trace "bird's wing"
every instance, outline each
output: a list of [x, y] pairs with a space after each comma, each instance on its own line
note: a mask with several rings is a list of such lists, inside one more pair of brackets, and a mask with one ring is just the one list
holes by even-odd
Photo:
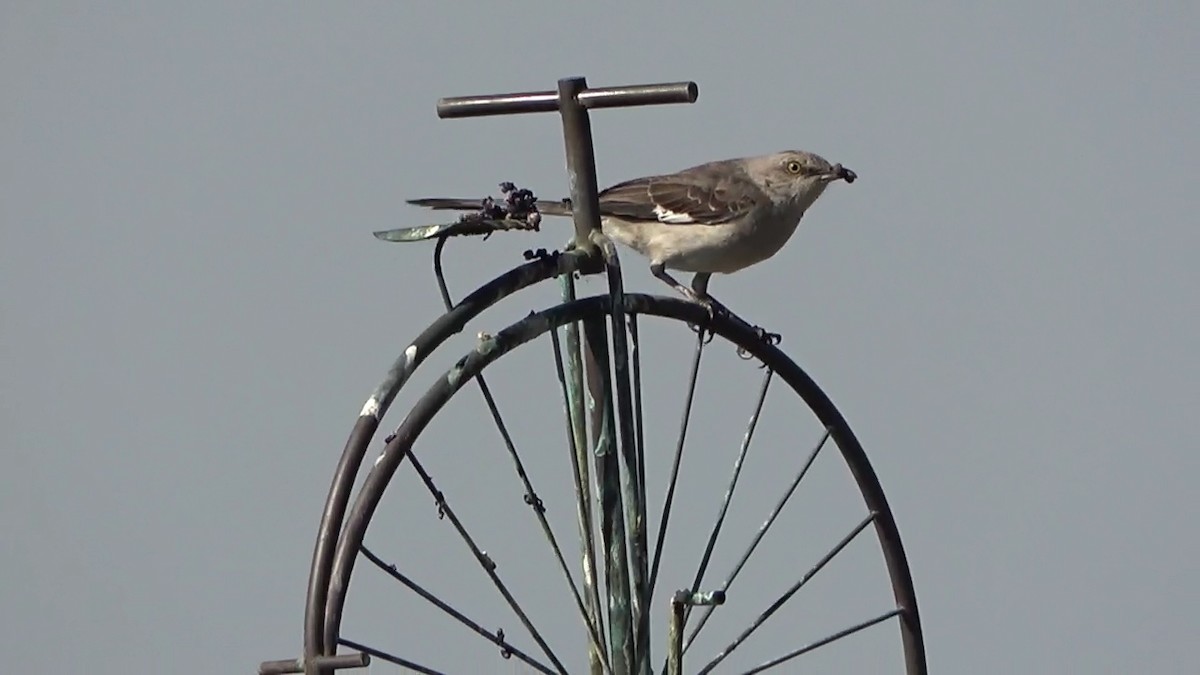
[[668, 224], [695, 224], [716, 225], [736, 219], [754, 207], [765, 195], [737, 173], [715, 163], [691, 168], [675, 174], [646, 177], [619, 183], [601, 192], [599, 196], [601, 214], [636, 220], [656, 221]]

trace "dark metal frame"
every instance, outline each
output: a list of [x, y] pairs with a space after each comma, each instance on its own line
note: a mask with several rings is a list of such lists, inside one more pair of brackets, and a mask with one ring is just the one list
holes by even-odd
[[[700, 327], [696, 363], [707, 331], [730, 340], [769, 369], [762, 396], [772, 374], [778, 374], [807, 402], [835, 439], [861, 490], [871, 514], [780, 601], [780, 605], [860, 531], [873, 522], [882, 546], [897, 602], [896, 609], [841, 633], [845, 634], [899, 615], [908, 674], [925, 674], [924, 648], [911, 578], [895, 524], [877, 480], [860, 446], [835, 408], [805, 373], [762, 336], [762, 331], [729, 314], [713, 316], [699, 305], [676, 299], [624, 293], [617, 251], [600, 230], [594, 160], [588, 108], [695, 101], [698, 92], [694, 83], [588, 89], [582, 77], [560, 80], [557, 91], [444, 99], [437, 105], [440, 118], [559, 110], [562, 118], [575, 225], [574, 243], [566, 252], [531, 256], [535, 259], [503, 274], [452, 305], [439, 264], [446, 235], [439, 235], [434, 264], [448, 311], [421, 333], [394, 363], [365, 404], [345, 446], [327, 498], [314, 551], [306, 603], [303, 659], [262, 663], [260, 673], [304, 672], [308, 675], [327, 675], [337, 669], [366, 665], [371, 654], [422, 672], [437, 672], [345, 639], [339, 633], [344, 603], [355, 561], [360, 553], [417, 592], [423, 590], [362, 546], [366, 528], [391, 476], [406, 456], [469, 544], [470, 539], [411, 451], [412, 442], [445, 401], [469, 379], [477, 380], [527, 487], [526, 501], [539, 513], [540, 502], [526, 478], [481, 374], [482, 369], [504, 353], [545, 332], [551, 332], [567, 407], [568, 435], [574, 464], [586, 594], [575, 596], [590, 631], [590, 672], [650, 673], [650, 602], [661, 549], [661, 536], [651, 567], [646, 530], [646, 505], [636, 316], [643, 314], [682, 320]], [[351, 491], [382, 416], [412, 373], [443, 342], [500, 299], [553, 276], [561, 279], [564, 304], [532, 315], [482, 342], [417, 402], [371, 469], [348, 516]], [[720, 605], [724, 590], [704, 595], [698, 588], [721, 521], [717, 523], [693, 588], [673, 596], [667, 667], [677, 673], [683, 652], [707, 617], [707, 613], [685, 644], [681, 632], [692, 605]], [[605, 636], [597, 589], [588, 470], [593, 457], [599, 489], [599, 516], [608, 599], [608, 630]], [[552, 669], [516, 649], [502, 634], [471, 626], [510, 655], [517, 655], [542, 672], [567, 672], [493, 574], [493, 580], [554, 665]], [[573, 275], [605, 272], [609, 283], [608, 295], [575, 300]], [[767, 668], [841, 636], [836, 635], [762, 666]], [[559, 359], [558, 326], [565, 327], [567, 364]], [[706, 667], [706, 673], [755, 628], [757, 623]], [[360, 650], [358, 654], [334, 655], [339, 644]], [[491, 561], [471, 544], [486, 572]], [[584, 420], [584, 396], [592, 402], [590, 420]], [[574, 591], [574, 584], [556, 543], [552, 542]], [[620, 476], [623, 464], [627, 483], [622, 490]], [[670, 507], [669, 494], [661, 530]]]

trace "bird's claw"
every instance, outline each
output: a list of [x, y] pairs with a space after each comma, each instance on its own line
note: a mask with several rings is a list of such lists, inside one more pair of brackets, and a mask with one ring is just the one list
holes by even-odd
[[702, 296], [693, 292], [692, 297], [693, 301], [705, 308], [708, 312], [710, 321], [714, 320], [718, 315], [727, 316], [730, 314], [729, 310], [721, 303], [711, 296], [706, 295]]
[[[718, 315], [723, 316], [729, 316], [729, 310], [722, 304], [710, 296], [702, 296], [692, 292], [688, 294], [690, 299], [701, 306], [707, 311], [709, 323], [715, 320]], [[703, 326], [699, 326], [695, 324], [690, 323], [688, 324], [692, 331], [702, 335], [706, 330]], [[704, 341], [706, 345], [713, 339], [714, 333], [709, 329]]]

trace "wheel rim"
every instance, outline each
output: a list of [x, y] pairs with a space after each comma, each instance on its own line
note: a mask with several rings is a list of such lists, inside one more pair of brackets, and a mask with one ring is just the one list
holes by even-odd
[[[840, 413], [806, 373], [774, 345], [766, 344], [744, 323], [719, 315], [712, 322], [702, 308], [678, 299], [635, 294], [625, 295], [625, 310], [633, 316], [651, 316], [699, 324], [749, 352], [791, 388], [825, 426], [851, 471], [871, 515], [856, 527], [854, 534], [873, 523], [882, 550], [896, 602], [895, 611], [849, 628], [857, 630], [894, 616], [899, 617], [906, 673], [925, 673], [925, 659], [919, 617], [907, 561], [887, 500], [859, 442]], [[371, 518], [394, 473], [425, 427], [461, 387], [506, 353], [558, 328], [584, 319], [606, 316], [610, 305], [609, 296], [597, 296], [560, 305], [526, 317], [484, 341], [446, 373], [417, 402], [369, 472], [345, 524], [332, 563], [323, 627], [326, 652], [340, 640], [339, 631], [349, 582]]]

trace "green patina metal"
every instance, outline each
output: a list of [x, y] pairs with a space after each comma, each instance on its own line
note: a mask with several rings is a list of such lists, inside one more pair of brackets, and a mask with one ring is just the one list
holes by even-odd
[[628, 543], [624, 523], [619, 460], [615, 451], [615, 420], [606, 328], [603, 318], [592, 317], [584, 321], [585, 353], [588, 390], [596, 405], [591, 414], [592, 444], [599, 492], [601, 533], [605, 554], [611, 662], [615, 673], [629, 673], [636, 662], [633, 618], [631, 612], [629, 568], [627, 554]]
[[[577, 513], [580, 537], [586, 609], [593, 624], [598, 627], [602, 649], [606, 649], [596, 568], [596, 557], [591, 492], [590, 454], [588, 450], [584, 384], [579, 327], [579, 323], [571, 323], [564, 328], [566, 357], [565, 374], [560, 371], [566, 400], [569, 442], [577, 502]], [[559, 280], [563, 302], [573, 302], [576, 298], [574, 275], [568, 273], [560, 276]], [[601, 674], [603, 657], [593, 649], [589, 649], [589, 666], [593, 675]], [[555, 332], [556, 361], [561, 364], [557, 336]]]
[[600, 240], [600, 248], [605, 256], [610, 296], [610, 312], [612, 327], [613, 378], [610, 387], [615, 386], [620, 455], [625, 469], [622, 490], [628, 540], [630, 582], [632, 591], [630, 598], [631, 619], [635, 632], [635, 667], [630, 671], [650, 675], [650, 641], [648, 569], [648, 544], [646, 530], [646, 508], [643, 481], [638, 474], [644, 463], [640, 460], [641, 448], [635, 442], [633, 403], [630, 378], [629, 336], [626, 331], [625, 297], [618, 254], [613, 243], [605, 238]]

